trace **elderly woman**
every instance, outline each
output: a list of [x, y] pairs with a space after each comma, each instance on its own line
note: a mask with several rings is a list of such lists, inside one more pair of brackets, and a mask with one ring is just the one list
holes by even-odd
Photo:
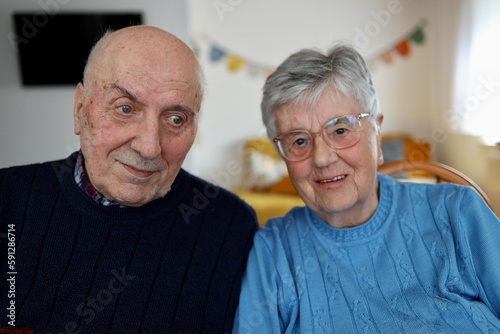
[[268, 134], [286, 163], [291, 181], [307, 206], [294, 208], [283, 217], [271, 219], [256, 235], [244, 279], [233, 333], [500, 333], [500, 221], [472, 188], [450, 184], [435, 185], [403, 183], [377, 173], [377, 168], [383, 161], [380, 139], [380, 131], [383, 119], [370, 74], [362, 57], [350, 46], [338, 45], [325, 55], [313, 50], [303, 50], [289, 57], [266, 81], [262, 104], [262, 115]]

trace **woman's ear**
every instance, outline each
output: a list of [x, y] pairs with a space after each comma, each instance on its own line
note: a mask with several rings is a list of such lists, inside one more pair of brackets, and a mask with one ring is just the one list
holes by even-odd
[[377, 117], [376, 121], [377, 127], [377, 157], [378, 155], [377, 162], [378, 166], [382, 165], [384, 162], [384, 158], [382, 149], [382, 145], [381, 138], [382, 138], [381, 131], [381, 127], [383, 122], [384, 116], [385, 115], [381, 114]]
[[376, 121], [378, 126], [378, 130], [380, 134], [381, 127], [383, 122], [384, 116], [385, 115], [381, 114], [377, 117]]
[[84, 87], [82, 83], [78, 83], [78, 84], [75, 91], [74, 98], [74, 109], [73, 113], [74, 119], [74, 131], [76, 135], [80, 135], [81, 133], [81, 117], [83, 117], [84, 101]]

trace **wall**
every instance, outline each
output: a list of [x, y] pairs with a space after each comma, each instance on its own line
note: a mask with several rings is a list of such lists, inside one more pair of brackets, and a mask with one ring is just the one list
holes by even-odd
[[[188, 0], [156, 0], [140, 3], [133, 0], [38, 0], [1, 0], [0, 6], [0, 59], [0, 167], [62, 158], [79, 147], [78, 137], [73, 134], [73, 87], [41, 88], [26, 88], [21, 86], [16, 54], [5, 35], [12, 31], [11, 13], [16, 10], [43, 10], [53, 13], [60, 11], [81, 11], [137, 9], [143, 11], [145, 23], [159, 26], [173, 32], [195, 48], [204, 67], [207, 80], [207, 90], [202, 112], [199, 136], [184, 165], [188, 170], [228, 188], [234, 188], [241, 183], [241, 169], [241, 146], [246, 137], [265, 134], [260, 117], [261, 90], [268, 70], [272, 70], [291, 53], [303, 47], [328, 48], [334, 40], [341, 40], [355, 44], [369, 62], [385, 119], [383, 127], [384, 132], [405, 131], [416, 137], [432, 140], [434, 147], [433, 157], [461, 169], [483, 185], [485, 163], [474, 163], [460, 157], [460, 141], [450, 134], [443, 115], [449, 107], [450, 74], [453, 68], [454, 30], [457, 26], [455, 19], [459, 7], [456, 0], [374, 0], [370, 1], [312, 0], [307, 2], [296, 0]], [[406, 36], [421, 19], [427, 20], [424, 45], [411, 45], [411, 54], [405, 58], [394, 54], [392, 63], [381, 62], [379, 55], [393, 47], [395, 41]], [[228, 70], [224, 61], [214, 62], [210, 57], [210, 48], [214, 43], [244, 59], [248, 66], [234, 72]]]
[[[325, 49], [336, 39], [358, 44], [362, 52], [371, 63], [375, 85], [379, 93], [381, 105], [386, 116], [384, 127], [386, 131], [408, 131], [419, 137], [428, 137], [430, 72], [427, 65], [432, 49], [432, 21], [425, 29], [426, 43], [413, 49], [409, 57], [394, 57], [392, 64], [382, 64], [376, 60], [379, 55], [410, 31], [430, 11], [426, 1], [394, 0], [378, 0], [370, 2], [369, 7], [364, 0], [351, 1], [348, 5], [340, 0], [314, 0], [309, 2], [277, 0], [271, 2], [262, 0], [247, 1], [225, 0], [215, 1], [191, 0], [188, 5], [180, 0], [152, 1], [139, 7], [135, 1], [64, 1], [48, 0], [39, 2], [7, 0], [0, 4], [0, 30], [4, 37], [11, 29], [10, 14], [15, 10], [28, 9], [35, 10], [52, 3], [51, 10], [142, 9], [147, 23], [170, 29], [197, 49], [204, 67], [208, 85], [202, 115], [199, 136], [184, 166], [192, 172], [229, 188], [237, 186], [241, 180], [241, 173], [231, 173], [230, 178], [220, 179], [233, 161], [241, 165], [241, 154], [238, 149], [247, 137], [264, 133], [260, 118], [260, 94], [266, 75], [249, 75], [247, 71], [230, 73], [222, 62], [215, 64], [208, 59], [207, 52], [213, 41], [263, 67], [272, 69], [291, 53], [303, 47], [314, 47]], [[1, 68], [0, 87], [0, 167], [59, 158], [78, 148], [78, 138], [73, 134], [72, 123], [73, 87], [47, 88], [25, 88], [20, 85], [16, 54], [5, 38], [0, 43]], [[379, 29], [367, 39], [367, 32], [375, 27]], [[226, 5], [217, 9], [216, 4]], [[186, 27], [189, 20], [189, 33]]]
[[[307, 2], [295, 0], [251, 0], [221, 0], [217, 1], [189, 0], [190, 38], [197, 49], [205, 71], [208, 84], [199, 137], [193, 150], [195, 172], [229, 188], [237, 187], [241, 181], [241, 173], [234, 167], [235, 163], [241, 165], [241, 145], [247, 137], [264, 133], [260, 115], [261, 90], [268, 72], [277, 66], [290, 54], [302, 48], [311, 47], [325, 50], [336, 40], [341, 40], [355, 45], [369, 62], [385, 119], [383, 127], [385, 132], [406, 131], [419, 138], [430, 138], [431, 96], [434, 89], [432, 59], [435, 42], [435, 6], [434, 1], [388, 0], [375, 0], [368, 2], [364, 0], [343, 1], [339, 0], [312, 0]], [[397, 41], [406, 37], [423, 18], [428, 21], [424, 29], [425, 43], [421, 45], [412, 44], [410, 53], [406, 58], [392, 52], [393, 60], [389, 65], [380, 60], [380, 55], [393, 47]], [[214, 45], [230, 54], [243, 59], [246, 65], [236, 72], [228, 70], [228, 61], [214, 61], [211, 52]]]
[[52, 15], [62, 11], [105, 11], [140, 10], [143, 14], [143, 19], [146, 24], [156, 25], [172, 32], [187, 42], [187, 6], [184, 0], [155, 0], [147, 1], [147, 6], [142, 2], [131, 0], [42, 0], [37, 1], [27, 0], [1, 0], [0, 5], [0, 39], [0, 126], [0, 167], [43, 161], [65, 157], [79, 147], [79, 140], [73, 131], [73, 121], [72, 116], [74, 87], [26, 88], [21, 85], [16, 52], [7, 38], [8, 34], [13, 31], [13, 24], [11, 20], [11, 15], [14, 11], [23, 10], [38, 11]]

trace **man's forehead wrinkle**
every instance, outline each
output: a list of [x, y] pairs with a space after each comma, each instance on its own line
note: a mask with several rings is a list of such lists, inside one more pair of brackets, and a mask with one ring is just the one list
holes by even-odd
[[[140, 96], [148, 93], [161, 94], [168, 92], [171, 94], [178, 92], [183, 94], [193, 87], [192, 83], [182, 78], [174, 78], [159, 79], [151, 74], [140, 72], [136, 73], [130, 72], [128, 78], [119, 78], [110, 85], [110, 88], [117, 90], [138, 100], [141, 100]], [[128, 87], [129, 80], [134, 81], [134, 86]], [[196, 85], [196, 90], [199, 91], [198, 85]]]
[[[189, 85], [190, 83], [189, 78], [186, 78], [182, 71], [177, 71], [176, 67], [178, 66], [173, 59], [166, 60], [161, 58], [162, 64], [153, 59], [150, 61], [143, 60], [140, 62], [140, 66], [136, 65], [130, 65], [130, 63], [125, 60], [122, 62], [113, 61], [109, 58], [109, 65], [104, 64], [101, 68], [100, 72], [104, 74], [108, 73], [111, 77], [116, 76], [115, 81], [122, 77], [127, 78], [127, 80], [132, 80], [137, 79], [138, 82], [142, 81], [147, 82], [149, 86], [154, 87], [159, 85], [159, 87], [169, 83], [177, 82]], [[164, 72], [166, 74], [162, 76], [158, 75], [158, 71]]]

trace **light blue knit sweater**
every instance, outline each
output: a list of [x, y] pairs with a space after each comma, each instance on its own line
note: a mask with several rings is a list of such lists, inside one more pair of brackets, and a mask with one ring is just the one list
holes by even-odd
[[380, 203], [373, 217], [366, 223], [358, 227], [343, 229], [332, 228], [321, 220], [308, 208], [295, 208], [284, 217], [272, 219], [257, 233], [246, 270], [233, 333], [384, 333], [468, 333], [500, 333], [500, 222], [473, 189], [450, 184], [433, 185], [401, 183], [380, 174]]

